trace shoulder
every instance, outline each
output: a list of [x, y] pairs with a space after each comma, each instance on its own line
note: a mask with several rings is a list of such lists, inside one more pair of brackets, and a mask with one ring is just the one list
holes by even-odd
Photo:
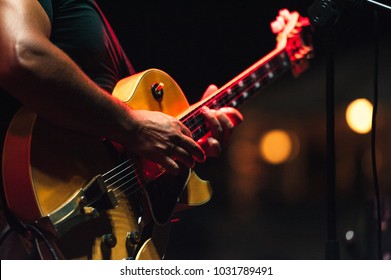
[[0, 0], [0, 54], [0, 77], [1, 83], [6, 79], [7, 75], [15, 65], [17, 58], [17, 50], [25, 49], [18, 47], [36, 44], [41, 44], [45, 40], [49, 40], [51, 29], [51, 24], [48, 17], [38, 0], [29, 1], [23, 0]]
[[[48, 4], [52, 1], [42, 0], [27, 1], [25, 0], [0, 0], [0, 24], [1, 29], [7, 33], [8, 30], [13, 32], [8, 32], [8, 35], [12, 35], [14, 32], [18, 32], [19, 27], [24, 30], [29, 32], [34, 31], [48, 35], [50, 32], [51, 25], [49, 17], [45, 10], [44, 6], [40, 2]], [[45, 5], [46, 9], [50, 6]]]
[[46, 13], [50, 21], [51, 23], [53, 19], [53, 11], [52, 0], [36, 0], [39, 2]]

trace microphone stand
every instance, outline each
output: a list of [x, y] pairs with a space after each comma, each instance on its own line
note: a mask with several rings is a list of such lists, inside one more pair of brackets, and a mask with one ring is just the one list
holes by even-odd
[[337, 225], [336, 202], [336, 177], [335, 154], [335, 122], [334, 71], [334, 44], [335, 38], [332, 26], [336, 24], [344, 5], [344, 2], [322, 1], [316, 1], [309, 9], [310, 20], [313, 26], [320, 27], [324, 33], [326, 52], [326, 139], [327, 151], [326, 166], [327, 210], [327, 238], [325, 246], [325, 259], [332, 260], [340, 259], [340, 250], [339, 243], [337, 239]]
[[337, 240], [337, 224], [336, 201], [336, 176], [335, 153], [335, 93], [334, 86], [335, 82], [334, 67], [334, 50], [335, 38], [334, 33], [329, 27], [324, 30], [326, 40], [325, 44], [327, 49], [326, 54], [326, 117], [327, 151], [327, 167], [326, 171], [327, 177], [326, 181], [327, 185], [327, 203], [328, 207], [327, 211], [328, 217], [328, 238], [325, 247], [325, 258], [331, 260], [340, 259], [340, 253], [339, 244]]
[[327, 177], [326, 181], [327, 195], [327, 223], [328, 227], [327, 236], [327, 240], [325, 246], [325, 258], [331, 260], [340, 259], [340, 249], [337, 237], [336, 193], [335, 139], [335, 123], [334, 70], [334, 44], [335, 37], [332, 28], [337, 22], [346, 4], [358, 7], [366, 5], [376, 8], [391, 11], [391, 0], [316, 0], [308, 9], [311, 23], [314, 27], [320, 27], [324, 34], [326, 46], [326, 134], [327, 148], [326, 173]]

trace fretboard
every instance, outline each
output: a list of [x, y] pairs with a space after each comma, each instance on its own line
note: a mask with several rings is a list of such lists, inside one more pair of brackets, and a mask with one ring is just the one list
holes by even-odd
[[260, 92], [284, 73], [291, 68], [289, 57], [283, 49], [266, 57], [268, 59], [262, 59], [232, 80], [210, 97], [203, 101], [179, 120], [192, 132], [194, 140], [198, 140], [208, 133], [201, 110], [204, 105], [212, 109], [218, 109], [224, 107], [232, 107], [237, 108], [253, 96]]

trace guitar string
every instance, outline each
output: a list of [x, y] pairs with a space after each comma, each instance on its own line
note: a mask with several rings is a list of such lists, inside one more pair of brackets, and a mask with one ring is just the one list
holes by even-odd
[[[135, 174], [135, 170], [132, 171], [128, 173], [124, 176], [123, 176], [114, 182], [109, 186], [108, 187], [108, 188], [114, 186], [116, 187], [111, 190], [115, 191], [119, 190], [124, 184], [124, 183], [119, 184], [121, 185], [116, 185], [120, 182], [126, 179], [130, 176], [134, 174]], [[134, 179], [135, 178], [137, 178], [137, 175], [135, 175], [135, 176], [129, 179], [128, 180], [127, 182]]]
[[[117, 187], [111, 190], [114, 192], [116, 198], [120, 197], [122, 195], [126, 195], [124, 196], [128, 197], [132, 195], [136, 192], [142, 189], [142, 187], [139, 183], [135, 168], [132, 171], [121, 177], [114, 182], [110, 183], [112, 184], [107, 187], [108, 188], [115, 186]], [[126, 167], [105, 181], [106, 182], [124, 172], [124, 171], [134, 167], [137, 164], [133, 163], [132, 164]], [[115, 185], [119, 182], [132, 175], [134, 174], [136, 174], [135, 175], [126, 181], [117, 186]], [[127, 160], [127, 161], [121, 164], [114, 169], [116, 169], [121, 165], [123, 166], [126, 162], [130, 162], [130, 160]], [[135, 187], [136, 187], [130, 194], [126, 194], [126, 192], [130, 191]], [[131, 184], [133, 185], [127, 186], [126, 185], [130, 183], [135, 180], [137, 181], [133, 183]], [[127, 187], [121, 190], [123, 186]], [[120, 190], [119, 193], [116, 191]], [[110, 171], [106, 173], [106, 174], [110, 172]]]
[[[104, 181], [106, 183], [113, 179], [115, 179], [115, 181], [110, 183], [110, 185], [106, 187], [109, 188], [114, 186], [115, 188], [111, 189], [115, 192], [120, 189], [126, 184], [137, 178], [136, 172], [134, 168], [131, 172], [126, 173], [124, 176], [123, 176], [119, 178], [115, 178], [117, 177], [121, 174], [128, 170], [132, 168], [137, 164], [133, 163], [131, 165], [127, 166], [126, 165], [123, 169]], [[120, 185], [115, 185], [119, 182], [125, 179], [134, 174], [136, 175], [134, 176], [125, 182]], [[115, 168], [113, 169], [117, 169], [120, 167], [119, 166], [123, 166], [125, 164], [130, 162], [130, 160], [127, 160], [121, 164]], [[128, 190], [126, 190], [126, 189], [122, 191], [122, 193]], [[112, 171], [112, 170], [106, 173], [106, 174]], [[132, 186], [135, 185], [134, 183]]]
[[[138, 185], [138, 181], [137, 176], [135, 176], [123, 183], [115, 189], [111, 190], [114, 192], [115, 198], [118, 198], [127, 191]], [[119, 193], [119, 194], [115, 192], [123, 186], [134, 180], [135, 178], [137, 181], [137, 182], [127, 188]], [[97, 196], [99, 197], [96, 197], [87, 204], [87, 206], [92, 205], [96, 202], [101, 198], [101, 196]], [[128, 197], [134, 193], [135, 192], [139, 191], [141, 188], [141, 187], [137, 189], [129, 195], [125, 195]], [[128, 161], [121, 163], [120, 165], [112, 169], [116, 169], [123, 165]], [[129, 177], [132, 173], [135, 173], [135, 171], [133, 171], [128, 174]], [[114, 185], [111, 185], [106, 188], [109, 189], [109, 188]], [[104, 173], [106, 174], [111, 172], [112, 170], [108, 171], [110, 172]], [[132, 166], [136, 165], [134, 164], [130, 165]], [[121, 200], [117, 200], [118, 203]], [[122, 179], [126, 177], [125, 175]], [[118, 172], [121, 173], [122, 171]], [[121, 180], [116, 180], [118, 181], [122, 180], [120, 179]]]
[[[112, 169], [103, 174], [102, 177], [106, 176], [110, 173], [114, 171], [118, 168], [119, 168], [123, 165], [129, 162], [130, 161], [129, 159], [125, 161], [120, 164]], [[108, 180], [111, 178], [106, 179]]]
[[[231, 103], [237, 100], [243, 96], [244, 92], [252, 90], [255, 86], [257, 82], [262, 81], [271, 73], [276, 70], [281, 70], [280, 66], [284, 64], [284, 60], [281, 56], [277, 56], [269, 61], [270, 64], [274, 64], [268, 69], [264, 69], [265, 63], [251, 73], [254, 73], [261, 70], [260, 76], [251, 83], [241, 94], [237, 95], [234, 99], [230, 100]], [[120, 194], [115, 194], [116, 197], [129, 191], [136, 186], [136, 189], [130, 193], [127, 197], [138, 191], [143, 188], [139, 185], [137, 174], [135, 176], [113, 189], [114, 192], [120, 191]], [[182, 122], [189, 121], [187, 120], [194, 119], [203, 114], [198, 111], [202, 106], [197, 106], [199, 107], [190, 112], [187, 116]], [[132, 164], [126, 167], [105, 180], [105, 183], [116, 177], [124, 172], [129, 169], [135, 166], [135, 163]], [[132, 175], [136, 173], [134, 170], [121, 177], [107, 187], [108, 188], [115, 186], [115, 184]], [[130, 160], [125, 161], [101, 176], [104, 177], [112, 173], [120, 168], [126, 164], [130, 162]], [[197, 123], [189, 126], [189, 130], [194, 134], [201, 125]], [[137, 182], [121, 190], [120, 189], [124, 186], [133, 181], [136, 178]], [[211, 104], [216, 101], [211, 99], [207, 101], [203, 106], [207, 106]], [[240, 81], [230, 86], [231, 89], [238, 85]], [[222, 92], [215, 96], [216, 97], [223, 95], [226, 95], [226, 92]], [[251, 75], [247, 75], [241, 80], [243, 81]], [[221, 97], [220, 100], [224, 100], [224, 97]], [[275, 64], [273, 60], [277, 60]], [[218, 102], [219, 103], [225, 104], [222, 102]], [[196, 129], [193, 127], [197, 126]], [[282, 72], [277, 74], [282, 74]]]
[[[128, 188], [127, 188], [123, 191], [118, 194], [115, 194], [115, 193], [113, 190], [116, 199], [122, 196], [125, 192], [138, 185], [139, 184], [135, 183], [133, 185]], [[100, 200], [102, 196], [98, 196], [93, 199], [87, 204], [85, 205], [88, 206], [92, 205], [96, 202]], [[134, 193], [139, 191], [143, 189], [140, 187], [141, 188], [136, 188], [133, 192], [128, 195], [124, 195], [127, 197], [131, 196]], [[127, 183], [131, 181], [135, 178], [137, 179], [138, 178], [134, 177], [132, 179], [125, 183]], [[116, 201], [118, 202], [121, 200], [119, 199]]]
[[[137, 192], [142, 189], [141, 185], [140, 187], [137, 178], [137, 177], [134, 177], [130, 179], [122, 184], [116, 189], [118, 189], [133, 181], [135, 179], [136, 179], [136, 183], [135, 181], [132, 185], [128, 186], [122, 190], [121, 191], [120, 193], [115, 195], [116, 198], [121, 197], [119, 196], [126, 195], [124, 196], [128, 197], [134, 193]], [[129, 191], [133, 191], [128, 195], [125, 193]], [[135, 187], [138, 187], [133, 190], [131, 190]]]
[[[195, 108], [180, 120], [183, 122], [185, 122], [187, 121], [194, 116], [194, 111], [199, 111], [200, 107], [201, 107], [205, 105], [207, 106], [212, 104], [215, 100], [220, 98], [220, 100], [222, 99], [221, 96], [224, 96], [226, 92], [227, 91], [221, 91], [212, 98], [208, 100], [203, 104], [200, 105]], [[261, 65], [255, 70], [251, 73], [254, 73], [260, 70], [263, 70], [263, 66], [266, 64], [262, 64], [264, 65]], [[233, 85], [226, 90], [234, 88], [240, 81], [236, 81], [238, 82], [233, 83]], [[242, 80], [242, 81], [249, 77], [249, 75], [246, 75]], [[262, 79], [266, 76], [262, 76], [257, 79]], [[265, 73], [259, 73], [262, 75], [267, 74]], [[270, 61], [271, 61], [274, 59], [272, 58]]]
[[[131, 168], [133, 166], [128, 166], [126, 167], [119, 172], [114, 175], [106, 180], [103, 181], [106, 183], [111, 180], [116, 178], [119, 175], [123, 173], [127, 170]], [[122, 179], [119, 179], [114, 182], [110, 184], [113, 185], [117, 182], [121, 180]], [[127, 176], [129, 175], [125, 175], [125, 177]]]
[[[284, 62], [288, 60], [285, 52], [281, 51], [269, 60], [251, 72], [254, 73], [260, 70], [264, 72], [258, 73], [262, 76], [261, 77], [257, 77], [258, 81], [264, 79], [264, 77], [272, 71], [270, 70], [278, 70], [278, 67], [284, 64]], [[200, 107], [214, 102], [216, 98], [222, 95], [224, 96], [226, 92], [222, 91], [217, 94], [217, 95], [210, 99], [204, 104], [198, 106], [181, 119], [181, 121], [185, 122], [190, 118], [193, 116], [193, 112], [200, 109]], [[269, 69], [264, 69], [264, 67], [267, 63], [272, 64], [276, 64], [277, 67], [276, 67]], [[238, 81], [228, 88], [232, 88], [237, 85], [240, 81]], [[247, 75], [243, 77], [242, 81], [252, 75], [248, 74]]]
[[[231, 104], [236, 101], [239, 104], [238, 100], [243, 97], [245, 92], [249, 93], [250, 92], [256, 87], [257, 82], [262, 81], [264, 81], [264, 78], [268, 76], [271, 72], [271, 71], [270, 71], [266, 73], [265, 72], [263, 76], [254, 81], [244, 89], [242, 90], [241, 94], [233, 96], [235, 97], [231, 99], [230, 100], [228, 96], [224, 99], [228, 99], [228, 103], [227, 100], [222, 100], [225, 98], [224, 97], [220, 99], [221, 101], [216, 103], [219, 105], [224, 104], [224, 101], [226, 105], [227, 104], [231, 103]], [[193, 134], [198, 128], [200, 128], [203, 126], [198, 123], [198, 117], [203, 115], [201, 114], [199, 110], [201, 106], [205, 106], [203, 105], [202, 105], [197, 108], [194, 109], [189, 115], [186, 120], [189, 124], [188, 125], [189, 130], [191, 130]], [[211, 105], [216, 105], [215, 100], [211, 100], [205, 103], [206, 106]], [[281, 74], [285, 71], [280, 71], [282, 72], [275, 72], [273, 73], [277, 76]], [[232, 86], [231, 88], [236, 87], [239, 82]], [[273, 70], [277, 69], [281, 70], [277, 67], [273, 68], [271, 69]], [[221, 92], [225, 95], [226, 92]], [[247, 78], [247, 77], [243, 79], [243, 80]], [[197, 128], [196, 130], [195, 128], [196, 126]], [[253, 94], [255, 93], [250, 93]], [[196, 123], [191, 123], [194, 122]]]

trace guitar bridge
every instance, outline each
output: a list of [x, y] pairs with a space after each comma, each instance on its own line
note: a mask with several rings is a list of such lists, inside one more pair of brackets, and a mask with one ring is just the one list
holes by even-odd
[[101, 176], [99, 175], [91, 180], [85, 187], [79, 190], [66, 202], [56, 210], [44, 217], [43, 217], [36, 221], [37, 225], [54, 235], [58, 237], [64, 234], [74, 227], [80, 224], [99, 216], [99, 212], [102, 211], [115, 208], [118, 204], [118, 202], [112, 190], [108, 189]]

